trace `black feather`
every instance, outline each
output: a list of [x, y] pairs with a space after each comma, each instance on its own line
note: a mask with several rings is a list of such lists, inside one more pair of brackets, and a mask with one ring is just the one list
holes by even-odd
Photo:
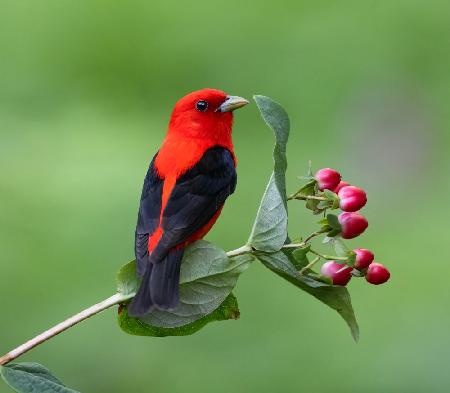
[[159, 224], [162, 199], [163, 180], [158, 176], [154, 164], [156, 154], [150, 164], [144, 182], [142, 191], [135, 236], [135, 253], [137, 265], [137, 272], [139, 276], [143, 276], [148, 264], [148, 244], [149, 236], [155, 231]]
[[[168, 309], [175, 308], [179, 301], [179, 278], [183, 249], [178, 247], [207, 224], [223, 205], [228, 196], [234, 192], [237, 179], [234, 160], [230, 151], [222, 147], [214, 147], [207, 150], [199, 162], [177, 180], [162, 215], [161, 226], [163, 230], [163, 235], [152, 253], [148, 256], [148, 238], [155, 231], [159, 224], [163, 182], [158, 176], [154, 167], [154, 158], [150, 166], [143, 187], [136, 234], [135, 247], [138, 275], [144, 275], [141, 287], [130, 306], [132, 316], [141, 316], [150, 311], [153, 306], [159, 309]], [[146, 295], [151, 299], [143, 299]]]
[[150, 283], [151, 296], [153, 304], [159, 309], [167, 310], [175, 308], [179, 302], [179, 287], [180, 267], [184, 250], [183, 248], [178, 248], [170, 251], [164, 261], [153, 265], [153, 268]]
[[142, 279], [140, 286], [135, 296], [127, 308], [128, 314], [133, 317], [138, 317], [143, 316], [150, 312], [153, 308], [153, 304], [151, 295], [150, 284], [152, 273], [152, 269], [153, 265], [149, 264]]

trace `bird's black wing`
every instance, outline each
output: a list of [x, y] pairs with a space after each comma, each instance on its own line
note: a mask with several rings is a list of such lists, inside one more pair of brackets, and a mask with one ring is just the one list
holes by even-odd
[[218, 146], [208, 149], [197, 164], [178, 179], [172, 191], [168, 202], [163, 212], [162, 223], [163, 235], [149, 258], [154, 263], [162, 261], [170, 249], [182, 243], [206, 225], [223, 205], [228, 196], [234, 192], [236, 185], [237, 178], [234, 161], [232, 155], [228, 149]]
[[148, 261], [148, 240], [150, 235], [155, 231], [159, 224], [162, 199], [163, 180], [158, 176], [154, 164], [156, 154], [150, 164], [144, 182], [142, 191], [135, 236], [135, 253], [137, 264], [137, 271], [140, 276], [146, 268]]

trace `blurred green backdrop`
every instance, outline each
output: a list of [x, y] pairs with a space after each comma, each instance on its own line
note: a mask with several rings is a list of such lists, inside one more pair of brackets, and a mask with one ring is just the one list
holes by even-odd
[[[349, 392], [447, 392], [450, 376], [447, 369], [450, 352], [447, 235], [450, 216], [447, 203], [450, 181], [449, 135], [450, 73], [450, 2], [437, 0], [361, 1], [197, 1], [14, 1], [0, 0], [0, 293], [1, 299], [0, 348], [3, 353], [35, 334], [113, 292], [117, 267], [132, 258], [134, 229], [141, 186], [148, 162], [163, 138], [173, 103], [187, 92], [204, 87], [214, 87], [249, 98], [255, 93], [271, 96], [285, 106], [292, 118], [288, 178], [289, 189], [295, 190], [310, 158], [315, 168], [330, 166], [340, 169], [346, 179], [367, 189], [370, 202], [364, 211], [370, 222], [369, 231], [351, 244], [374, 249], [377, 259], [390, 267], [393, 280], [387, 285], [375, 288], [355, 279], [350, 288], [361, 329], [361, 342], [356, 346], [337, 314], [255, 263], [241, 278], [236, 289], [242, 314], [240, 320], [212, 324], [192, 337], [157, 339], [127, 336], [118, 329], [112, 309], [70, 330], [20, 359], [42, 362], [70, 386], [84, 392]], [[252, 104], [236, 114], [234, 135], [239, 164], [239, 186], [209, 238], [228, 250], [239, 246], [246, 240], [271, 167], [272, 136]], [[297, 205], [290, 209], [291, 235], [309, 232], [315, 221]]]

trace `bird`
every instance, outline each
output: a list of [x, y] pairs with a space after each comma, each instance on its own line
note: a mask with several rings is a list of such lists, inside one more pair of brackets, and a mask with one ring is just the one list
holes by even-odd
[[130, 317], [142, 317], [154, 310], [173, 310], [179, 305], [180, 299], [179, 290], [180, 268], [185, 248], [190, 244], [204, 237], [214, 225], [220, 214], [226, 199], [235, 191], [237, 181], [236, 166], [237, 162], [232, 142], [233, 111], [246, 105], [250, 102], [242, 97], [229, 95], [218, 89], [205, 88], [188, 94], [179, 100], [175, 105], [170, 118], [167, 133], [160, 148], [151, 161], [144, 180], [141, 196], [135, 235], [136, 274], [140, 281], [139, 287], [127, 310]]

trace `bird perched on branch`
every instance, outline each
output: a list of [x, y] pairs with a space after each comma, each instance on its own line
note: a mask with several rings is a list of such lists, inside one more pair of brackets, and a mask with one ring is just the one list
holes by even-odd
[[135, 317], [143, 316], [154, 309], [166, 310], [175, 308], [179, 302], [179, 287], [180, 267], [185, 247], [189, 244], [204, 237], [213, 226], [220, 214], [224, 203], [228, 196], [234, 192], [236, 184], [236, 158], [233, 151], [232, 134], [233, 110], [248, 104], [247, 100], [237, 96], [230, 96], [219, 90], [211, 89], [203, 89], [188, 94], [177, 102], [172, 113], [167, 134], [161, 147], [152, 160], [145, 178], [142, 192], [135, 236], [135, 250], [137, 265], [137, 274], [142, 280], [136, 295], [128, 307], [128, 314]]

